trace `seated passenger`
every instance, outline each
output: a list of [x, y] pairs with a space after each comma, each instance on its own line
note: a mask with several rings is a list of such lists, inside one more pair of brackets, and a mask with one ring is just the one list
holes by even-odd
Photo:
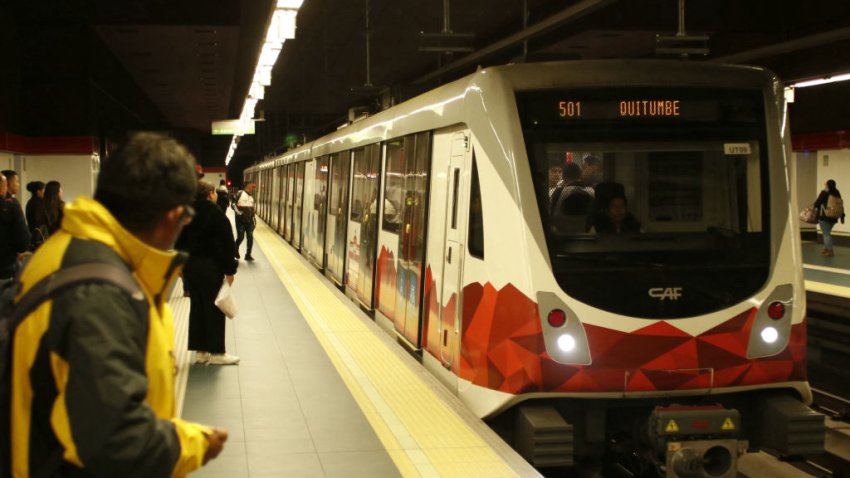
[[624, 195], [614, 195], [609, 198], [607, 203], [600, 212], [595, 215], [594, 220], [594, 228], [597, 233], [611, 233], [616, 234], [636, 232], [641, 232], [641, 224], [628, 210], [627, 205], [627, 201]]

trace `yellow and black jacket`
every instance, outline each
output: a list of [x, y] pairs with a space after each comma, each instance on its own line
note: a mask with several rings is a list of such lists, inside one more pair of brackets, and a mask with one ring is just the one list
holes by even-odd
[[90, 198], [81, 198], [66, 207], [61, 229], [39, 248], [22, 275], [23, 293], [53, 271], [78, 264], [103, 261], [129, 269], [147, 296], [147, 310], [133, 305], [134, 301], [115, 285], [99, 283], [76, 286], [40, 306], [16, 328], [13, 345], [11, 415], [12, 466], [14, 478], [34, 476], [181, 477], [200, 466], [207, 447], [206, 426], [175, 419], [173, 333], [173, 317], [163, 296], [185, 261], [185, 256], [152, 248], [125, 230], [103, 206]]

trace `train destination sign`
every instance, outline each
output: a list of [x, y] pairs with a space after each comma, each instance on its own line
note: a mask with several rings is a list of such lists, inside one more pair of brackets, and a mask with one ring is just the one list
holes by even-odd
[[[591, 103], [578, 100], [562, 100], [557, 103], [558, 113], [561, 118], [581, 118], [583, 114], [582, 106], [584, 102], [586, 113], [588, 106], [595, 109], [617, 107], [605, 116], [626, 118], [643, 117], [681, 117], [681, 100], [677, 99], [629, 99], [605, 103], [601, 105], [597, 102]], [[599, 114], [604, 111], [594, 111]]]
[[523, 123], [531, 127], [555, 126], [560, 123], [613, 122], [646, 123], [692, 122], [709, 123], [724, 122], [753, 124], [760, 115], [757, 94], [744, 90], [700, 89], [688, 89], [676, 90], [665, 88], [621, 88], [608, 90], [601, 88], [576, 89], [570, 90], [518, 91], [516, 97]]

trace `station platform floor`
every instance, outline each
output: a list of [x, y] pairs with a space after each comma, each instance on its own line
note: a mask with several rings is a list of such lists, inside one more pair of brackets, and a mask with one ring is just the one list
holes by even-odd
[[241, 261], [233, 289], [240, 314], [227, 323], [226, 351], [242, 358], [240, 364], [227, 366], [192, 364], [194, 353], [186, 351], [189, 299], [182, 297], [182, 286], [177, 284], [169, 301], [175, 314], [178, 405], [182, 418], [228, 429], [229, 438], [221, 455], [191, 477], [380, 477], [541, 476], [421, 367], [419, 363], [268, 227], [258, 221], [252, 262]]
[[807, 291], [818, 292], [839, 297], [850, 298], [850, 247], [834, 246], [834, 257], [821, 256], [822, 244], [810, 241], [802, 244], [805, 286]]

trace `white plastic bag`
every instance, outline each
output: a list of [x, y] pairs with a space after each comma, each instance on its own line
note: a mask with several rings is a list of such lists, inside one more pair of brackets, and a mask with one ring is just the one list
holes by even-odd
[[225, 278], [214, 302], [217, 307], [224, 313], [227, 318], [232, 319], [237, 315], [237, 308], [235, 300], [232, 293], [230, 285]]

